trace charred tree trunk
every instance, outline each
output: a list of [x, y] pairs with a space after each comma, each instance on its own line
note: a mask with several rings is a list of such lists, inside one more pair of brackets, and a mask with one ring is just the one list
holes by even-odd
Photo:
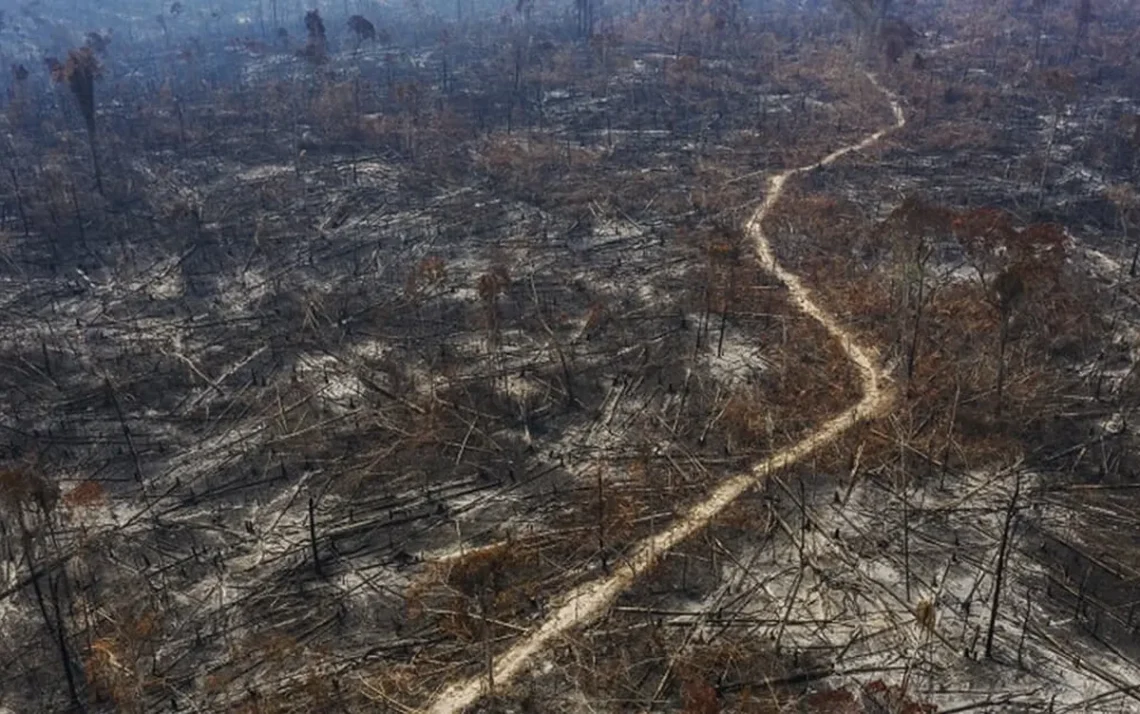
[[90, 124], [87, 129], [89, 147], [91, 156], [96, 188], [101, 197], [105, 195], [102, 177], [102, 172], [97, 149], [96, 132], [94, 125]]
[[1008, 339], [1009, 325], [1009, 316], [1007, 312], [1003, 312], [1000, 323], [998, 361], [997, 369], [996, 390], [996, 395], [997, 401], [995, 411], [996, 416], [1000, 417], [1003, 409], [1003, 394], [1006, 368], [1005, 367], [1005, 352]]
[[64, 672], [73, 711], [84, 712], [85, 708], [83, 700], [80, 695], [75, 675], [76, 666], [73, 660], [68, 643], [66, 624], [62, 618], [59, 602], [58, 583], [53, 586], [49, 579], [49, 592], [52, 601], [54, 617], [49, 613], [44, 591], [40, 583], [41, 574], [34, 554], [35, 546], [32, 533], [25, 520], [22, 510], [18, 518], [18, 523], [22, 536], [25, 560], [38, 607], [48, 633], [55, 639], [60, 662]]
[[323, 573], [320, 560], [315, 522], [315, 503], [311, 496], [308, 501], [309, 528], [312, 557], [315, 571], [318, 577], [323, 577]]
[[[16, 171], [13, 167], [9, 167], [8, 171], [13, 184], [17, 205], [18, 214], [20, 217], [25, 237], [30, 234], [30, 225], [26, 213], [21, 188]], [[1133, 264], [1135, 267], [1135, 258]]]
[[1006, 516], [999, 548], [998, 559], [996, 565], [995, 580], [991, 605], [991, 609], [985, 645], [985, 654], [987, 658], [992, 659], [994, 634], [999, 608], [1001, 591], [1005, 572], [1012, 521], [1016, 511], [1020, 490], [1021, 473], [1019, 469], [1015, 478], [1014, 491], [1007, 509]]

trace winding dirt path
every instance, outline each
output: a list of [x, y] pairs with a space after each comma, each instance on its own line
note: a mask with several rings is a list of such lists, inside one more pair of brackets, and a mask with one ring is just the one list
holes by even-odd
[[[838, 318], [816, 303], [801, 279], [781, 266], [761, 225], [781, 196], [788, 179], [821, 166], [828, 166], [847, 154], [867, 148], [906, 123], [905, 114], [895, 98], [869, 73], [867, 78], [889, 99], [896, 123], [892, 126], [878, 131], [859, 142], [837, 150], [816, 163], [785, 171], [770, 178], [766, 198], [745, 226], [754, 239], [760, 263], [785, 285], [793, 303], [823, 326], [841, 344], [846, 355], [860, 369], [863, 395], [859, 402], [823, 424], [801, 440], [755, 465], [751, 471], [729, 478], [666, 529], [639, 542], [625, 561], [615, 565], [612, 575], [578, 586], [565, 594], [542, 625], [493, 660], [493, 680], [496, 686], [506, 685], [525, 669], [532, 658], [565, 632], [598, 619], [625, 590], [656, 564], [660, 556], [708, 525], [710, 521], [769, 474], [791, 466], [819, 448], [833, 442], [861, 420], [881, 415], [892, 402], [892, 392], [884, 386], [885, 376], [877, 369], [875, 352], [859, 345], [854, 336], [839, 323]], [[487, 676], [479, 676], [454, 683], [438, 694], [427, 710], [432, 714], [460, 714], [486, 694]]]

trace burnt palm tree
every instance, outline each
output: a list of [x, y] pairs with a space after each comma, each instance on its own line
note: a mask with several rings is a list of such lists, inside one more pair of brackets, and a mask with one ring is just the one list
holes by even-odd
[[304, 20], [307, 33], [307, 42], [300, 55], [312, 62], [318, 64], [324, 62], [327, 58], [327, 39], [325, 26], [318, 10], [313, 10], [306, 13]]
[[360, 45], [365, 41], [376, 41], [376, 30], [374, 25], [367, 19], [360, 15], [352, 15], [347, 22], [349, 28], [356, 37], [356, 44], [355, 49], [359, 49]]
[[101, 171], [96, 144], [95, 104], [94, 87], [95, 81], [102, 76], [102, 69], [93, 49], [88, 46], [70, 51], [66, 63], [51, 62], [52, 79], [58, 83], [66, 83], [75, 99], [83, 117], [87, 131], [97, 189], [100, 195], [104, 194]]

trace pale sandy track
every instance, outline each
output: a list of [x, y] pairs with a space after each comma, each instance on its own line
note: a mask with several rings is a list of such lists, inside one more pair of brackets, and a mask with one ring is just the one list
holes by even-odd
[[[885, 376], [879, 372], [874, 352], [859, 345], [852, 334], [841, 325], [835, 316], [816, 303], [800, 279], [780, 265], [762, 228], [762, 223], [781, 196], [787, 180], [796, 175], [834, 162], [849, 153], [862, 150], [876, 143], [889, 132], [905, 125], [905, 116], [899, 104], [872, 76], [868, 75], [875, 87], [889, 97], [895, 120], [893, 126], [876, 132], [859, 142], [837, 150], [816, 163], [782, 172], [769, 179], [767, 196], [745, 227], [755, 241], [758, 256], [762, 264], [785, 285], [794, 304], [821, 324], [841, 345], [848, 358], [860, 369], [863, 393], [859, 402], [823, 424], [797, 443], [756, 464], [751, 471], [726, 479], [704, 500], [694, 505], [682, 516], [663, 531], [638, 542], [625, 562], [614, 566], [614, 574], [576, 587], [563, 595], [546, 620], [535, 630], [494, 659], [493, 680], [497, 688], [506, 685], [525, 669], [532, 658], [562, 634], [595, 620], [605, 613], [617, 597], [657, 563], [659, 557], [706, 526], [745, 492], [756, 485], [769, 474], [792, 465], [819, 448], [833, 442], [861, 420], [883, 413], [891, 401], [891, 391], [883, 386]], [[458, 714], [474, 704], [486, 693], [487, 676], [481, 676], [455, 682], [440, 692], [427, 709], [432, 714]]]

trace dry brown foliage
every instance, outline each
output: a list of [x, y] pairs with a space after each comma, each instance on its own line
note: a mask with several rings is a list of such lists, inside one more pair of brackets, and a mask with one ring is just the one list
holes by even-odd
[[686, 714], [717, 714], [721, 711], [721, 707], [716, 690], [713, 686], [703, 679], [696, 676], [689, 676], [684, 679], [682, 685], [682, 711]]
[[106, 500], [106, 491], [99, 482], [87, 480], [82, 482], [63, 496], [64, 503], [73, 508], [87, 508], [102, 505]]
[[814, 714], [863, 714], [863, 707], [855, 695], [847, 689], [835, 689], [821, 692], [817, 692], [804, 697], [801, 703], [801, 710]]
[[570, 167], [585, 168], [594, 164], [600, 159], [600, 151], [566, 144], [546, 136], [521, 139], [502, 134], [488, 136], [477, 154], [476, 165], [500, 180], [506, 181], [516, 187], [531, 187], [551, 183], [554, 190], [562, 188], [559, 184], [566, 179], [566, 170]]
[[447, 277], [446, 263], [440, 256], [427, 256], [420, 261], [409, 273], [405, 283], [405, 293], [413, 302], [421, 298], [426, 291], [438, 287]]
[[121, 712], [145, 712], [146, 691], [159, 684], [150, 673], [146, 659], [156, 646], [161, 635], [161, 622], [158, 613], [147, 609], [136, 615], [129, 615], [123, 607], [121, 612], [95, 614], [94, 621], [98, 623], [97, 632], [84, 657], [84, 674], [96, 700], [110, 701]]
[[348, 137], [358, 125], [354, 85], [350, 82], [340, 82], [338, 83], [328, 83], [322, 86], [319, 94], [314, 102], [312, 111], [324, 132], [330, 136], [337, 137]]
[[731, 396], [726, 406], [722, 420], [724, 428], [729, 439], [730, 448], [734, 451], [742, 449], [750, 451], [759, 451], [769, 443], [773, 426], [772, 416], [768, 407], [756, 396], [738, 393]]
[[[1019, 228], [1008, 214], [991, 209], [957, 210], [907, 201], [883, 225], [873, 225], [859, 211], [834, 210], [831, 223], [815, 219], [816, 206], [831, 206], [833, 198], [791, 194], [770, 220], [774, 231], [790, 224], [791, 232], [775, 243], [781, 252], [797, 251], [784, 259], [810, 278], [814, 289], [832, 306], [868, 335], [865, 342], [888, 347], [883, 357], [899, 357], [913, 325], [913, 303], [905, 303], [896, 287], [905, 266], [915, 258], [912, 249], [919, 235], [935, 243], [956, 244], [976, 273], [958, 273], [949, 277], [927, 270], [928, 279], [940, 281], [923, 295], [924, 305], [915, 368], [907, 387], [907, 409], [915, 410], [915, 422], [932, 425], [914, 436], [913, 446], [925, 453], [949, 456], [955, 467], [980, 468], [1007, 461], [1018, 449], [1023, 433], [1059, 407], [1054, 397], [1070, 377], [1053, 359], [1053, 345], [1063, 340], [1091, 340], [1096, 321], [1082, 320], [1082, 302], [1090, 299], [1077, 279], [1066, 272], [1067, 237], [1058, 226], [1039, 224]], [[1007, 413], [998, 424], [992, 415], [1002, 309], [1009, 310], [1011, 336], [1005, 356], [1009, 373], [1003, 399]], [[877, 458], [874, 442], [865, 454], [869, 462]]]
[[26, 506], [38, 506], [45, 514], [53, 510], [60, 497], [59, 487], [34, 471], [27, 469], [2, 469], [0, 473], [0, 501], [10, 509], [16, 510]]
[[536, 577], [541, 570], [542, 563], [535, 548], [521, 542], [505, 542], [488, 548], [476, 550], [460, 558], [434, 565], [407, 591], [406, 598], [408, 615], [412, 619], [428, 618], [444, 633], [463, 642], [480, 641], [488, 636], [484, 616], [489, 620], [510, 621], [537, 596], [540, 590], [541, 579]]

